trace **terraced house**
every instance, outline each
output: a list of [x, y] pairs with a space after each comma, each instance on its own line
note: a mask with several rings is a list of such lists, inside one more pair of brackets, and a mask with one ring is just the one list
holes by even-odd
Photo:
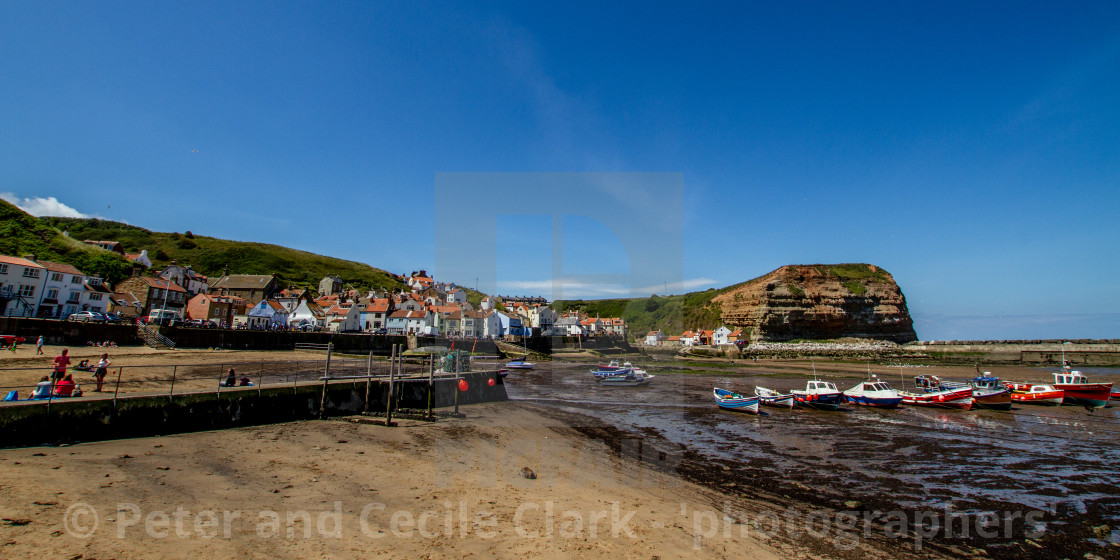
[[0, 256], [0, 316], [14, 316], [31, 317], [35, 316], [38, 299], [41, 296], [46, 276], [44, 267], [28, 259], [9, 256]]

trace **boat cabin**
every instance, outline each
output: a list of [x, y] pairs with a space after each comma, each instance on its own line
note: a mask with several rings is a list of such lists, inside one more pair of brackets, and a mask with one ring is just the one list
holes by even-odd
[[818, 391], [825, 392], [837, 392], [837, 389], [834, 383], [826, 381], [807, 381], [807, 390], [810, 392]]
[[985, 372], [985, 375], [973, 378], [972, 382], [972, 386], [977, 389], [985, 389], [1004, 390], [1005, 387], [998, 377], [994, 377], [987, 374], [991, 372]]
[[1054, 374], [1055, 380], [1055, 384], [1085, 384], [1089, 383], [1088, 379], [1079, 371], [1067, 371], [1062, 373], [1056, 372]]
[[866, 393], [871, 392], [892, 391], [891, 387], [885, 382], [863, 382], [860, 388], [860, 390]]

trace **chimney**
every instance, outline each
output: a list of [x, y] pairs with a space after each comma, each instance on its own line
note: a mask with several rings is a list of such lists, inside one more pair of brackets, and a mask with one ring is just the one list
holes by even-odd
[[34, 254], [27, 254], [23, 257], [27, 260], [34, 262], [36, 261], [36, 255]]

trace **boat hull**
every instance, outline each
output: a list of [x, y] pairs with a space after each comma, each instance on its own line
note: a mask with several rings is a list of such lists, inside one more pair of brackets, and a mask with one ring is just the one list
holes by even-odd
[[873, 397], [862, 395], [859, 396], [845, 395], [844, 398], [846, 402], [858, 405], [880, 408], [897, 408], [902, 402], [902, 397]]
[[1011, 410], [1013, 402], [1012, 396], [1010, 391], [1002, 391], [997, 393], [983, 394], [977, 394], [974, 390], [973, 401], [973, 407], [978, 408], [982, 408], [998, 410]]
[[768, 406], [791, 409], [796, 405], [792, 395], [782, 395], [784, 396], [772, 397], [759, 397], [760, 404]]
[[1049, 392], [1031, 393], [1020, 393], [1016, 392], [1011, 395], [1012, 401], [1016, 403], [1025, 404], [1054, 406], [1061, 405], [1064, 399], [1064, 391], [1047, 391]]
[[931, 393], [916, 393], [900, 392], [904, 404], [915, 406], [969, 410], [973, 407], [973, 400], [972, 391], [970, 388], [954, 391], [943, 391]]
[[1076, 405], [1084, 406], [1090, 408], [1101, 408], [1107, 405], [1108, 401], [1111, 396], [1112, 383], [1086, 383], [1084, 384], [1055, 384], [1054, 389], [1064, 391], [1063, 404]]
[[795, 402], [799, 405], [820, 410], [837, 410], [842, 400], [842, 393], [836, 393], [799, 394], [795, 392], [793, 395]]
[[725, 390], [718, 388], [713, 388], [713, 396], [717, 405], [722, 409], [731, 411], [758, 414], [760, 399], [758, 396], [747, 397]]

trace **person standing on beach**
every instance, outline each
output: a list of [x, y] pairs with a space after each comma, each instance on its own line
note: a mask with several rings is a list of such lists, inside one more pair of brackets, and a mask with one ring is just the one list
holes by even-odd
[[67, 367], [71, 361], [68, 355], [68, 349], [63, 348], [59, 356], [58, 354], [53, 360], [54, 368], [51, 378], [52, 382], [62, 380], [65, 376]]
[[36, 346], [36, 355], [44, 355], [43, 348], [44, 343], [44, 339], [41, 334], [38, 338]]
[[104, 380], [107, 374], [107, 367], [111, 364], [107, 353], [103, 353], [96, 367], [94, 374], [96, 381], [96, 387], [93, 392], [101, 392]]

